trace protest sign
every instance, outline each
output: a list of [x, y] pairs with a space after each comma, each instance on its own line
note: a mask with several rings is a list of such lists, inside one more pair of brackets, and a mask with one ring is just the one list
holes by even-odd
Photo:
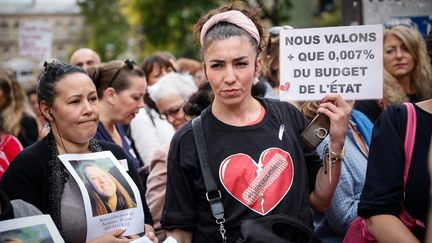
[[368, 25], [366, 26], [356, 26], [302, 29], [281, 30], [280, 35], [280, 99], [288, 101], [321, 100], [326, 94], [339, 93], [346, 99], [378, 99], [383, 97], [383, 76], [382, 25]]
[[0, 242], [29, 242], [60, 243], [64, 243], [64, 242], [54, 223], [49, 215], [38, 215], [36, 216], [25, 217], [1, 221], [0, 222]]
[[83, 199], [87, 223], [87, 241], [92, 240], [108, 232], [121, 228], [127, 228], [123, 235], [127, 236], [144, 232], [144, 215], [141, 197], [138, 188], [119, 162], [110, 151], [104, 151], [95, 153], [81, 154], [67, 154], [59, 155], [60, 159], [77, 183], [83, 196]]
[[22, 57], [26, 57], [31, 58], [35, 60], [45, 60], [51, 56], [52, 46], [52, 24], [46, 22], [40, 21], [25, 21], [20, 23], [19, 28], [18, 42], [19, 50], [19, 55]]

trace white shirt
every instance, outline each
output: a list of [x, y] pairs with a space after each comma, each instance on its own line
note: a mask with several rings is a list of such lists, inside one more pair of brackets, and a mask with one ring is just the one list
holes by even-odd
[[168, 121], [160, 119], [158, 114], [155, 110], [151, 109], [150, 112], [154, 122], [154, 126], [152, 121], [145, 108], [141, 108], [136, 116], [132, 121], [130, 126], [131, 130], [131, 135], [135, 142], [135, 146], [143, 162], [145, 167], [149, 165], [153, 157], [154, 151], [164, 144], [170, 142], [173, 135], [174, 135], [175, 131], [171, 124]]

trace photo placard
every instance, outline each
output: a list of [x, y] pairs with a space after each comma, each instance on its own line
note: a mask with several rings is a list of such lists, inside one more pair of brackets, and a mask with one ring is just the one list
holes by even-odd
[[8, 220], [0, 221], [0, 242], [11, 242], [42, 243], [63, 243], [65, 242], [61, 236], [52, 219], [49, 215], [38, 215], [36, 216], [24, 217], [13, 219]]
[[128, 174], [125, 169], [109, 150], [95, 153], [81, 154], [67, 154], [59, 155], [60, 159], [77, 183], [83, 196], [83, 200], [85, 209], [87, 224], [87, 241], [92, 240], [108, 232], [121, 228], [126, 228], [124, 236], [142, 233], [144, 230], [144, 216], [143, 207], [140, 194], [138, 188]]

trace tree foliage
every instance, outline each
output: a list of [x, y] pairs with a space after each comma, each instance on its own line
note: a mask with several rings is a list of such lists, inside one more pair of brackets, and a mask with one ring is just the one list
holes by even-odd
[[290, 20], [289, 11], [292, 7], [291, 0], [248, 0], [247, 2], [248, 6], [260, 8], [262, 12], [262, 18], [270, 23], [270, 25], [275, 26], [288, 22]]
[[[138, 56], [142, 58], [151, 53], [157, 51], [169, 51], [177, 56], [192, 57], [198, 57], [198, 48], [192, 36], [192, 30], [194, 23], [208, 10], [233, 1], [223, 0], [112, 0], [79, 0], [79, 4], [85, 17], [89, 28], [89, 46], [101, 54], [102, 58], [106, 60], [110, 58], [106, 52], [107, 46], [114, 46], [112, 58], [114, 58], [126, 49], [128, 37], [133, 37], [138, 47], [136, 52], [140, 52]], [[281, 23], [286, 23], [289, 19], [289, 10], [291, 6], [290, 0], [248, 0], [242, 2], [251, 7], [257, 7], [261, 9], [263, 14], [263, 19], [270, 25], [278, 25]]]
[[106, 61], [115, 58], [124, 51], [127, 45], [128, 23], [123, 15], [121, 14], [118, 0], [81, 0], [77, 2], [81, 8], [82, 13], [85, 17], [85, 21], [87, 26], [88, 40], [89, 41], [88, 46], [96, 51], [101, 57], [103, 61]]
[[154, 51], [161, 50], [171, 51], [178, 56], [195, 56], [197, 51], [192, 36], [192, 29], [193, 25], [206, 10], [219, 6], [219, 2], [215, 0], [159, 0], [130, 0], [128, 1], [123, 1], [124, 5], [124, 14], [140, 36], [139, 40], [142, 46], [144, 54], [148, 54]]
[[[122, 0], [123, 6], [123, 12], [131, 25], [137, 30], [144, 55], [160, 50], [172, 51], [176, 56], [197, 57], [198, 48], [192, 37], [192, 28], [195, 22], [207, 11], [232, 1], [222, 0], [179, 0], [175, 1], [171, 0]], [[282, 22], [289, 20], [288, 11], [291, 7], [290, 0], [249, 0], [243, 2], [248, 6], [262, 9], [264, 19], [272, 25], [277, 25]]]

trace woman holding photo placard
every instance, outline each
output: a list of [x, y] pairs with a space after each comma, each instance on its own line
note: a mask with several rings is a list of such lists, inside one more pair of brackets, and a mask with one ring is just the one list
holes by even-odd
[[[66, 154], [82, 154], [107, 150], [112, 152], [118, 160], [127, 159], [129, 169], [127, 172], [139, 189], [143, 203], [145, 218], [145, 233], [150, 239], [154, 239], [154, 231], [151, 225], [152, 221], [145, 199], [144, 192], [138, 176], [131, 160], [121, 147], [115, 144], [92, 139], [95, 135], [99, 119], [99, 103], [95, 85], [86, 73], [79, 67], [54, 62], [45, 64], [45, 69], [40, 78], [37, 91], [39, 106], [42, 114], [51, 127], [51, 132], [44, 138], [20, 153], [13, 161], [4, 175], [0, 184], [0, 188], [12, 199], [21, 199], [35, 206], [44, 213], [50, 215], [64, 238], [69, 242], [85, 242], [88, 228], [86, 218], [83, 199], [77, 183], [59, 159], [57, 155]], [[96, 238], [93, 242], [129, 242], [121, 236], [125, 229], [119, 229]]]

